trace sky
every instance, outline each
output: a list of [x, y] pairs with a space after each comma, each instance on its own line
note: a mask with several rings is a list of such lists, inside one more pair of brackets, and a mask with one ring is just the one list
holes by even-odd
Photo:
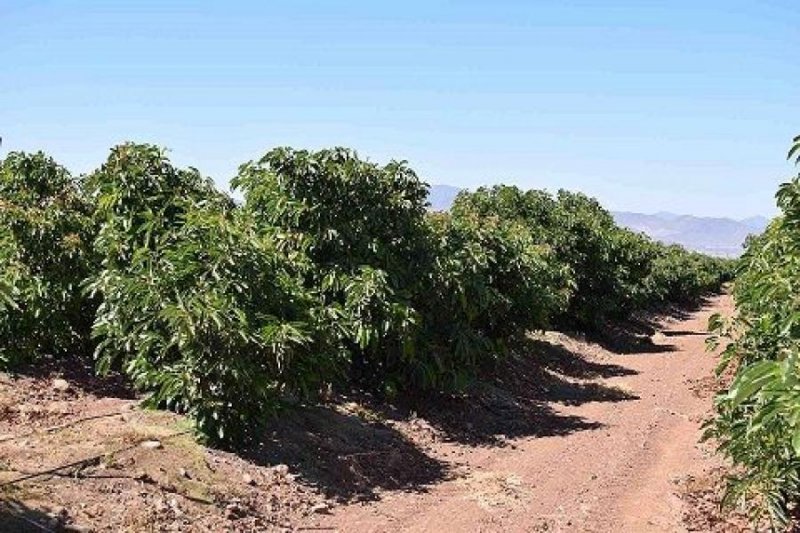
[[800, 4], [799, 0], [473, 1], [225, 1], [47, 2], [0, 0], [0, 136], [4, 137], [0, 157], [11, 150], [43, 150], [78, 175], [100, 166], [112, 145], [129, 140], [164, 145], [177, 165], [196, 167], [225, 188], [239, 166], [278, 145], [312, 149], [347, 145], [377, 163], [404, 158], [425, 181], [469, 188], [501, 182], [532, 188], [579, 190], [596, 197], [609, 209], [648, 212], [662, 211], [737, 218], [773, 214], [776, 187], [797, 172], [784, 160], [791, 138], [800, 133]]

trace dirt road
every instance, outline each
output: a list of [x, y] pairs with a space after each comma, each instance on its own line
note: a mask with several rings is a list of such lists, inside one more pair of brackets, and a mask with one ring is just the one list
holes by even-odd
[[[573, 430], [510, 438], [506, 446], [439, 443], [426, 452], [453, 465], [454, 475], [441, 482], [409, 492], [387, 492], [375, 501], [334, 507], [330, 515], [315, 518], [304, 525], [350, 531], [684, 531], [684, 505], [678, 495], [678, 483], [687, 476], [701, 476], [719, 464], [707, 444], [699, 444], [701, 422], [710, 414], [710, 383], [716, 360], [703, 350], [708, 316], [715, 311], [730, 313], [733, 307], [729, 296], [722, 296], [712, 299], [703, 309], [685, 316], [663, 321], [647, 347], [623, 353], [598, 348], [586, 356], [597, 371], [588, 379], [571, 379], [570, 383], [579, 383], [583, 390], [600, 388], [613, 393], [572, 402], [568, 395], [550, 404], [554, 414], [566, 420], [582, 421]], [[589, 342], [582, 349], [591, 351]]]

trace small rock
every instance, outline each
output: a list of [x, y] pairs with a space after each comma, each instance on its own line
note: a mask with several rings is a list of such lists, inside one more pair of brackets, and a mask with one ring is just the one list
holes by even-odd
[[256, 485], [256, 481], [249, 474], [245, 473], [242, 477], [243, 482], [248, 485], [254, 486]]
[[178, 502], [175, 498], [171, 498], [168, 502], [169, 507], [170, 507], [176, 516], [181, 516], [185, 513], [180, 509]]
[[169, 508], [168, 504], [161, 498], [157, 498], [153, 504], [157, 512], [166, 512]]
[[148, 441], [143, 441], [140, 446], [147, 449], [159, 449], [163, 447], [162, 443], [160, 441], [156, 440], [146, 440]]
[[183, 468], [179, 468], [178, 472], [180, 476], [187, 479], [191, 479], [191, 476], [187, 470]]
[[69, 517], [69, 514], [66, 508], [61, 507], [55, 509], [53, 513], [49, 516], [51, 524], [56, 528], [59, 528], [65, 524]]
[[62, 378], [58, 378], [53, 380], [52, 384], [52, 388], [57, 391], [61, 392], [65, 392], [70, 390], [71, 386], [69, 382]]
[[328, 513], [330, 509], [330, 507], [327, 503], [323, 502], [314, 505], [310, 508], [311, 513]]
[[146, 482], [151, 480], [150, 476], [145, 472], [143, 471], [137, 471], [133, 476], [134, 480]]
[[235, 520], [243, 517], [246, 513], [244, 508], [240, 505], [236, 503], [231, 503], [226, 506], [226, 518], [229, 520]]
[[280, 465], [277, 465], [273, 468], [274, 472], [280, 476], [284, 477], [288, 475], [289, 469], [287, 465], [283, 464], [278, 464]]

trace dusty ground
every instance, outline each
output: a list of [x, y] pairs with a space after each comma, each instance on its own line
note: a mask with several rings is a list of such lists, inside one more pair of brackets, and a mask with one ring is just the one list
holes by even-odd
[[[134, 398], [118, 383], [93, 380], [72, 364], [14, 377], [0, 374], [0, 531], [260, 531], [309, 529], [357, 531], [739, 531], [741, 524], [716, 514], [720, 463], [707, 444], [698, 444], [701, 422], [710, 412], [714, 358], [704, 352], [706, 320], [712, 311], [731, 312], [730, 298], [717, 297], [699, 312], [676, 316], [601, 343], [553, 332], [531, 340], [519, 349], [519, 357], [463, 396], [419, 401], [416, 406], [390, 407], [362, 398], [342, 398], [330, 406], [298, 409], [281, 417], [259, 447], [230, 454], [198, 446], [185, 431], [185, 422], [176, 415], [138, 410]], [[94, 460], [47, 475], [4, 486], [22, 476], [84, 459]]]

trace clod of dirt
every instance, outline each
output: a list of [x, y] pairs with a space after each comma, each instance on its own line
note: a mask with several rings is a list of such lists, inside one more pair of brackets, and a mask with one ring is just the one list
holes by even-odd
[[237, 520], [244, 517], [247, 513], [244, 507], [237, 503], [231, 503], [226, 506], [226, 518], [230, 520]]
[[251, 486], [255, 486], [256, 482], [253, 478], [253, 477], [246, 473], [242, 475], [242, 481], [246, 484]]
[[53, 379], [52, 386], [53, 390], [60, 392], [65, 392], [70, 391], [71, 387], [70, 383], [66, 380], [61, 378]]
[[146, 472], [142, 471], [137, 471], [132, 477], [133, 479], [137, 481], [148, 482], [152, 481], [152, 479]]
[[[74, 365], [62, 362], [13, 376], [0, 372], [0, 434], [9, 436], [0, 441], [0, 482], [17, 476], [12, 470], [36, 472], [67, 464], [83, 457], [103, 456], [101, 460], [78, 471], [32, 479], [0, 497], [0, 531], [30, 531], [31, 521], [47, 531], [87, 531], [131, 533], [142, 531], [283, 531], [309, 516], [311, 507], [322, 498], [315, 488], [291, 480], [288, 467], [277, 468], [286, 475], [279, 478], [272, 466], [286, 461], [254, 461], [240, 452], [224, 452], [202, 447], [189, 434], [176, 438], [166, 438], [186, 427], [185, 418], [171, 413], [138, 409], [139, 402], [128, 394], [108, 387], [108, 383], [73, 371]], [[252, 488], [241, 483], [245, 472], [260, 483]], [[68, 516], [59, 519], [61, 509], [68, 509]], [[17, 525], [12, 516], [22, 515]], [[261, 479], [277, 482], [261, 483]]]
[[651, 336], [651, 341], [656, 345], [665, 343], [667, 339], [667, 338], [661, 331], [657, 332]]

